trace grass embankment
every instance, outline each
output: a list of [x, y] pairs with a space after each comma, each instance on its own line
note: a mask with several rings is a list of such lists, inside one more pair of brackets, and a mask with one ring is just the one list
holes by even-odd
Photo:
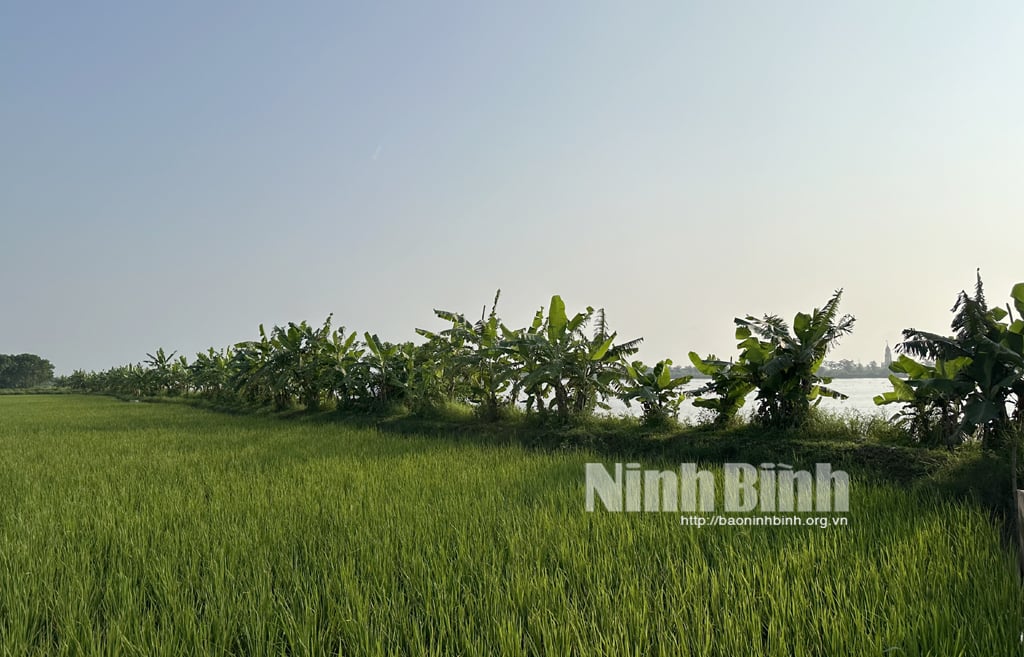
[[[619, 514], [584, 512], [583, 463], [630, 450], [598, 435], [590, 449], [531, 450], [509, 433], [444, 435], [442, 422], [431, 423], [395, 420], [380, 426], [216, 414], [179, 404], [131, 404], [94, 396], [0, 398], [0, 655], [320, 655], [556, 655], [1019, 655], [1024, 597], [1016, 580], [1014, 561], [985, 510], [968, 501], [950, 501], [920, 489], [854, 476], [848, 527], [681, 527], [677, 513]], [[661, 456], [643, 460], [646, 467], [669, 464], [683, 451], [668, 436]]]
[[55, 394], [59, 395], [68, 394], [75, 394], [66, 388], [48, 386], [46, 387], [18, 388], [0, 388], [0, 396], [9, 395], [32, 395]]

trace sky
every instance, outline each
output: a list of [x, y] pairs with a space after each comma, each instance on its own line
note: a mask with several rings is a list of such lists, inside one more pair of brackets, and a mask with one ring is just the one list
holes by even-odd
[[906, 327], [945, 332], [957, 291], [971, 287], [980, 266], [990, 303], [1004, 303], [1024, 270], [1024, 2], [605, 2], [411, 3], [1, 2], [0, 6], [0, 353], [36, 353], [53, 361], [59, 374], [138, 362], [159, 346], [187, 355], [257, 337], [257, 325], [324, 320], [393, 341], [418, 340], [413, 328], [443, 328], [433, 308], [478, 314], [501, 288], [500, 313], [510, 327], [525, 326], [554, 293], [562, 295], [570, 312], [601, 306], [620, 337], [645, 339], [640, 358], [685, 362], [688, 351], [735, 355], [734, 316], [808, 312], [843, 287], [843, 310], [857, 316], [856, 326], [829, 358], [877, 361]]

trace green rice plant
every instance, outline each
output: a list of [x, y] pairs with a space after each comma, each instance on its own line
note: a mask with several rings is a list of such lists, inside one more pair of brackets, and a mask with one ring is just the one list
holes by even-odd
[[[707, 655], [1020, 655], [1024, 601], [1013, 558], [986, 512], [974, 505], [854, 477], [846, 527], [681, 527], [679, 514], [584, 511], [583, 464], [602, 459], [588, 451], [535, 451], [324, 422], [215, 414], [179, 404], [130, 404], [106, 397], [58, 396], [0, 397], [0, 655]], [[679, 464], [651, 462], [644, 467], [675, 467]]]

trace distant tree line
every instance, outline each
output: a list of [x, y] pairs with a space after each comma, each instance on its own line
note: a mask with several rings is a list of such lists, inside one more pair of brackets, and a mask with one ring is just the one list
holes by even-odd
[[834, 378], [887, 378], [891, 373], [888, 367], [875, 361], [864, 364], [846, 359], [836, 361], [825, 361], [820, 368], [822, 375]]
[[[818, 370], [821, 376], [832, 378], [887, 378], [892, 372], [885, 366], [873, 360], [866, 364], [846, 359], [836, 361], [824, 361]], [[677, 377], [688, 376], [694, 379], [711, 378], [707, 375], [702, 373], [694, 366], [673, 366], [672, 375]]]
[[54, 378], [54, 367], [50, 361], [33, 354], [6, 355], [0, 353], [0, 388], [29, 388], [49, 384]]

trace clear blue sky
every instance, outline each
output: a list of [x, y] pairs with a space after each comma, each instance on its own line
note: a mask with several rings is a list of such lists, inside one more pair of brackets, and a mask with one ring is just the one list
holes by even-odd
[[413, 327], [438, 327], [432, 307], [476, 313], [500, 286], [507, 323], [521, 326], [555, 292], [572, 308], [602, 305], [623, 337], [645, 336], [644, 358], [684, 361], [687, 350], [731, 354], [733, 316], [809, 309], [841, 286], [859, 326], [834, 356], [871, 361], [907, 326], [945, 331], [953, 298], [981, 265], [991, 300], [1004, 300], [1011, 285], [1024, 279], [1024, 2], [688, 2], [654, 3], [311, 3], [0, 3], [0, 219], [2, 227], [0, 353], [39, 352], [64, 372], [135, 362], [160, 345], [186, 354], [255, 337], [257, 325], [325, 318], [393, 340], [414, 339]]

